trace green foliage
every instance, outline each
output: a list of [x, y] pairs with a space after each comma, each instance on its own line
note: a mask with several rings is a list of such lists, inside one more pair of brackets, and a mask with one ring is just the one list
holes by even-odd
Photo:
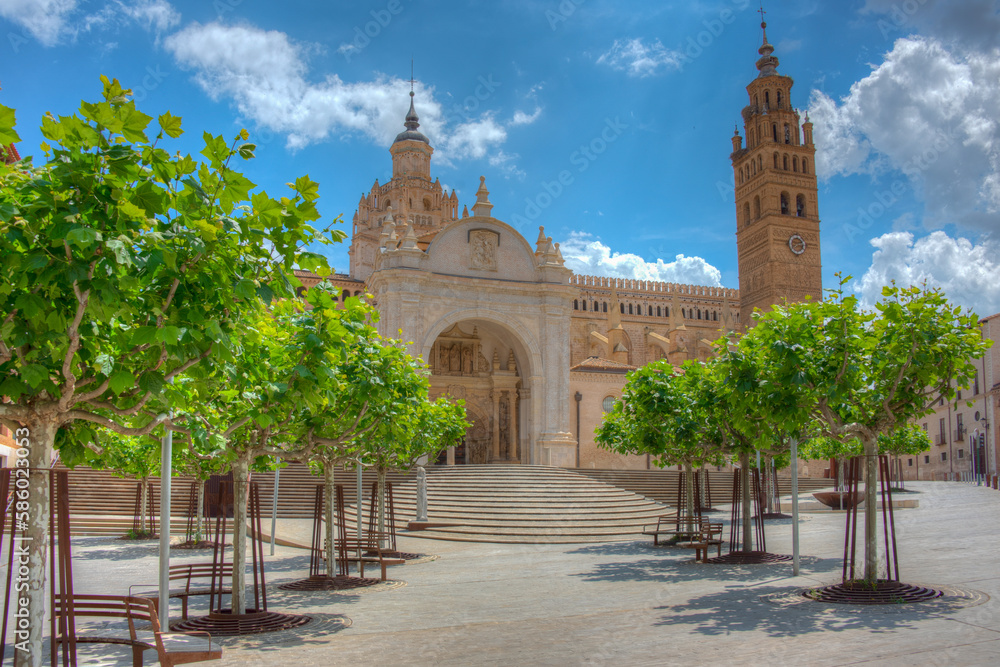
[[957, 389], [970, 384], [976, 371], [972, 360], [981, 356], [990, 345], [980, 335], [976, 316], [948, 303], [941, 290], [888, 286], [874, 311], [862, 311], [855, 296], [843, 293], [844, 282], [826, 301], [786, 304], [759, 316], [758, 322], [741, 341], [771, 353], [761, 356], [764, 362], [760, 367], [762, 381], [789, 391], [800, 421], [818, 423], [826, 435], [841, 440], [860, 439], [867, 449], [874, 449], [878, 434], [887, 434], [932, 411], [932, 403], [939, 395], [951, 401]]
[[[166, 143], [182, 134], [181, 119], [167, 112], [154, 119], [139, 110], [117, 80], [103, 79], [103, 100], [82, 103], [77, 116], [46, 115], [41, 125], [46, 164], [0, 166], [0, 348], [0, 392], [12, 401], [0, 407], [0, 418], [26, 423], [44, 419], [65, 427], [79, 419], [134, 435], [151, 431], [164, 402], [183, 401], [169, 382], [206, 359], [219, 365], [236, 360], [244, 321], [274, 297], [293, 297], [296, 283], [292, 270], [301, 246], [318, 241], [342, 240], [342, 231], [325, 237], [309, 224], [318, 219], [316, 184], [304, 177], [295, 180], [287, 197], [270, 198], [234, 168], [234, 162], [251, 157], [244, 130], [231, 145], [220, 136], [204, 134], [206, 163], [169, 151]], [[81, 448], [94, 441], [93, 431], [66, 427], [57, 444], [79, 458]], [[12, 114], [0, 109], [0, 139], [11, 136]], [[309, 267], [325, 271], [319, 257], [308, 255]]]
[[923, 429], [915, 424], [907, 424], [887, 434], [880, 434], [877, 441], [878, 443], [879, 453], [897, 456], [916, 455], [928, 450], [932, 444], [928, 435]]
[[720, 429], [714, 404], [716, 387], [704, 365], [698, 362], [688, 362], [678, 372], [665, 360], [659, 360], [630, 373], [621, 397], [596, 431], [596, 441], [601, 447], [620, 454], [649, 454], [658, 466], [689, 465], [696, 467], [721, 464], [723, 435]]

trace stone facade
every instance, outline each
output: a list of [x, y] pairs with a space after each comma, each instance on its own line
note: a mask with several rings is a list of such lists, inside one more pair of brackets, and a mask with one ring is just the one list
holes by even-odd
[[931, 443], [930, 448], [919, 455], [901, 457], [900, 466], [905, 479], [937, 480], [958, 479], [975, 471], [996, 474], [1000, 457], [1000, 425], [997, 420], [1000, 415], [1000, 313], [984, 318], [980, 324], [983, 337], [994, 343], [983, 357], [973, 360], [978, 372], [973, 386], [959, 391], [954, 403], [945, 403], [941, 398], [936, 405], [933, 413], [915, 421], [927, 432]]
[[[421, 132], [412, 100], [402, 131], [391, 147], [393, 178], [362, 195], [353, 218], [349, 274], [329, 277], [345, 297], [367, 294], [380, 313], [380, 332], [408, 342], [409, 350], [428, 364], [433, 396], [446, 394], [465, 400], [471, 426], [463, 443], [447, 451], [447, 463], [517, 463], [608, 468], [647, 468], [647, 457], [621, 457], [595, 447], [593, 435], [610, 400], [619, 397], [629, 370], [663, 358], [674, 364], [710, 358], [716, 338], [749, 322], [753, 308], [821, 294], [816, 179], [812, 169], [814, 152], [810, 123], [801, 124], [788, 102], [793, 81], [774, 72], [777, 61], [765, 37], [758, 78], [747, 87], [752, 102], [743, 112], [749, 146], [734, 136], [732, 160], [736, 172], [737, 238], [741, 290], [581, 275], [566, 269], [558, 245], [540, 229], [534, 248], [518, 231], [493, 215], [485, 178], [481, 178], [471, 214], [431, 176], [432, 146]], [[320, 278], [299, 273], [307, 288]], [[802, 205], [792, 212], [789, 201]]]

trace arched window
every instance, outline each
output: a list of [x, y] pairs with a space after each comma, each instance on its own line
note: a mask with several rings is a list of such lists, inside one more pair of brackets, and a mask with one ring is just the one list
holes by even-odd
[[779, 109], [782, 108], [782, 93], [779, 89], [779, 91], [777, 91], [776, 96], [777, 106]]
[[754, 219], [760, 218], [761, 214], [761, 207], [760, 200], [759, 196], [755, 196], [754, 201]]
[[758, 167], [760, 171], [763, 171], [763, 160], [762, 156], [758, 156]]
[[804, 217], [806, 214], [806, 204], [804, 195], [800, 194], [796, 196], [796, 215], [799, 217]]
[[625, 314], [625, 305], [624, 303], [620, 303], [620, 308], [621, 314]]
[[599, 306], [598, 302], [594, 301], [592, 305], [592, 308], [593, 312], [599, 312]]
[[712, 320], [714, 321], [718, 321], [718, 315], [717, 311], [713, 311], [712, 316]]
[[702, 319], [702, 312], [699, 308], [697, 311], [697, 319], [700, 320]]
[[747, 227], [750, 223], [750, 206], [749, 202], [745, 202], [743, 210], [743, 225]]
[[783, 158], [783, 169], [787, 171], [789, 167], [788, 160], [788, 155], [784, 155]]
[[354, 296], [359, 296], [361, 293], [361, 291], [359, 290], [355, 290], [354, 292]]
[[774, 169], [778, 169], [779, 165], [779, 158], [777, 153], [775, 152], [773, 155], [773, 165]]
[[349, 297], [351, 296], [350, 291], [345, 289], [342, 293], [342, 299], [345, 300]]
[[764, 95], [765, 103], [765, 108], [768, 108], [770, 104], [769, 91], [765, 91], [765, 97]]
[[802, 164], [802, 173], [806, 174], [810, 173], [808, 171], [808, 167], [807, 160], [803, 157]]
[[574, 300], [574, 310], [579, 310], [579, 307], [578, 300]]
[[587, 309], [587, 304], [586, 300], [582, 300], [584, 301], [581, 301], [581, 309], [584, 311], [588, 310]]
[[648, 308], [648, 314], [651, 318], [653, 315], [653, 306], [650, 305]]
[[423, 206], [425, 211], [430, 211], [431, 209], [431, 202], [430, 198], [425, 197], [423, 200]]
[[300, 286], [295, 289], [297, 297], [302, 297], [306, 291], [307, 288], [304, 286]]
[[387, 209], [391, 206], [391, 200], [387, 199], [385, 201], [385, 205]]
[[756, 175], [756, 161], [752, 161], [751, 163], [752, 173], [754, 175]]
[[790, 128], [788, 124], [784, 124], [784, 144], [791, 144], [791, 137]]
[[780, 195], [780, 212], [785, 215], [789, 214], [789, 194], [783, 191]]
[[632, 315], [633, 314], [633, 306], [630, 302], [630, 304], [628, 304], [628, 314]]
[[798, 172], [798, 158], [797, 156], [793, 156], [792, 163], [793, 168], [793, 172]]
[[657, 317], [661, 316], [661, 307], [657, 305], [656, 312]]
[[777, 126], [776, 124], [772, 124], [772, 134], [773, 140], [776, 144], [778, 141], [778, 131]]
[[605, 313], [607, 313], [607, 302], [603, 302], [602, 312]]
[[755, 107], [759, 107], [759, 98], [756, 94], [754, 97], [754, 105]]

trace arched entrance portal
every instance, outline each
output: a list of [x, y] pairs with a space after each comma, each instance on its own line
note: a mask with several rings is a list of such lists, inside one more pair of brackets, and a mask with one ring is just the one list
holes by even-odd
[[461, 464], [520, 463], [524, 458], [524, 445], [528, 434], [526, 409], [522, 408], [528, 393], [523, 381], [526, 362], [522, 346], [508, 331], [492, 322], [479, 320], [466, 320], [455, 323], [437, 335], [427, 354], [427, 362], [431, 370], [431, 394], [435, 397], [445, 394], [465, 401], [468, 419], [472, 424], [461, 444], [447, 452], [440, 462]]

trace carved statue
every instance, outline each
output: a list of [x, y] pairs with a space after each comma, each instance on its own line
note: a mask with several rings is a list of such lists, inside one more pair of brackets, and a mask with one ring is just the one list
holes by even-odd
[[456, 343], [451, 346], [450, 351], [449, 370], [453, 372], [461, 372], [461, 350], [460, 345]]
[[464, 347], [462, 353], [463, 362], [462, 366], [462, 370], [464, 375], [470, 375], [473, 373], [472, 360], [472, 351], [470, 347]]

